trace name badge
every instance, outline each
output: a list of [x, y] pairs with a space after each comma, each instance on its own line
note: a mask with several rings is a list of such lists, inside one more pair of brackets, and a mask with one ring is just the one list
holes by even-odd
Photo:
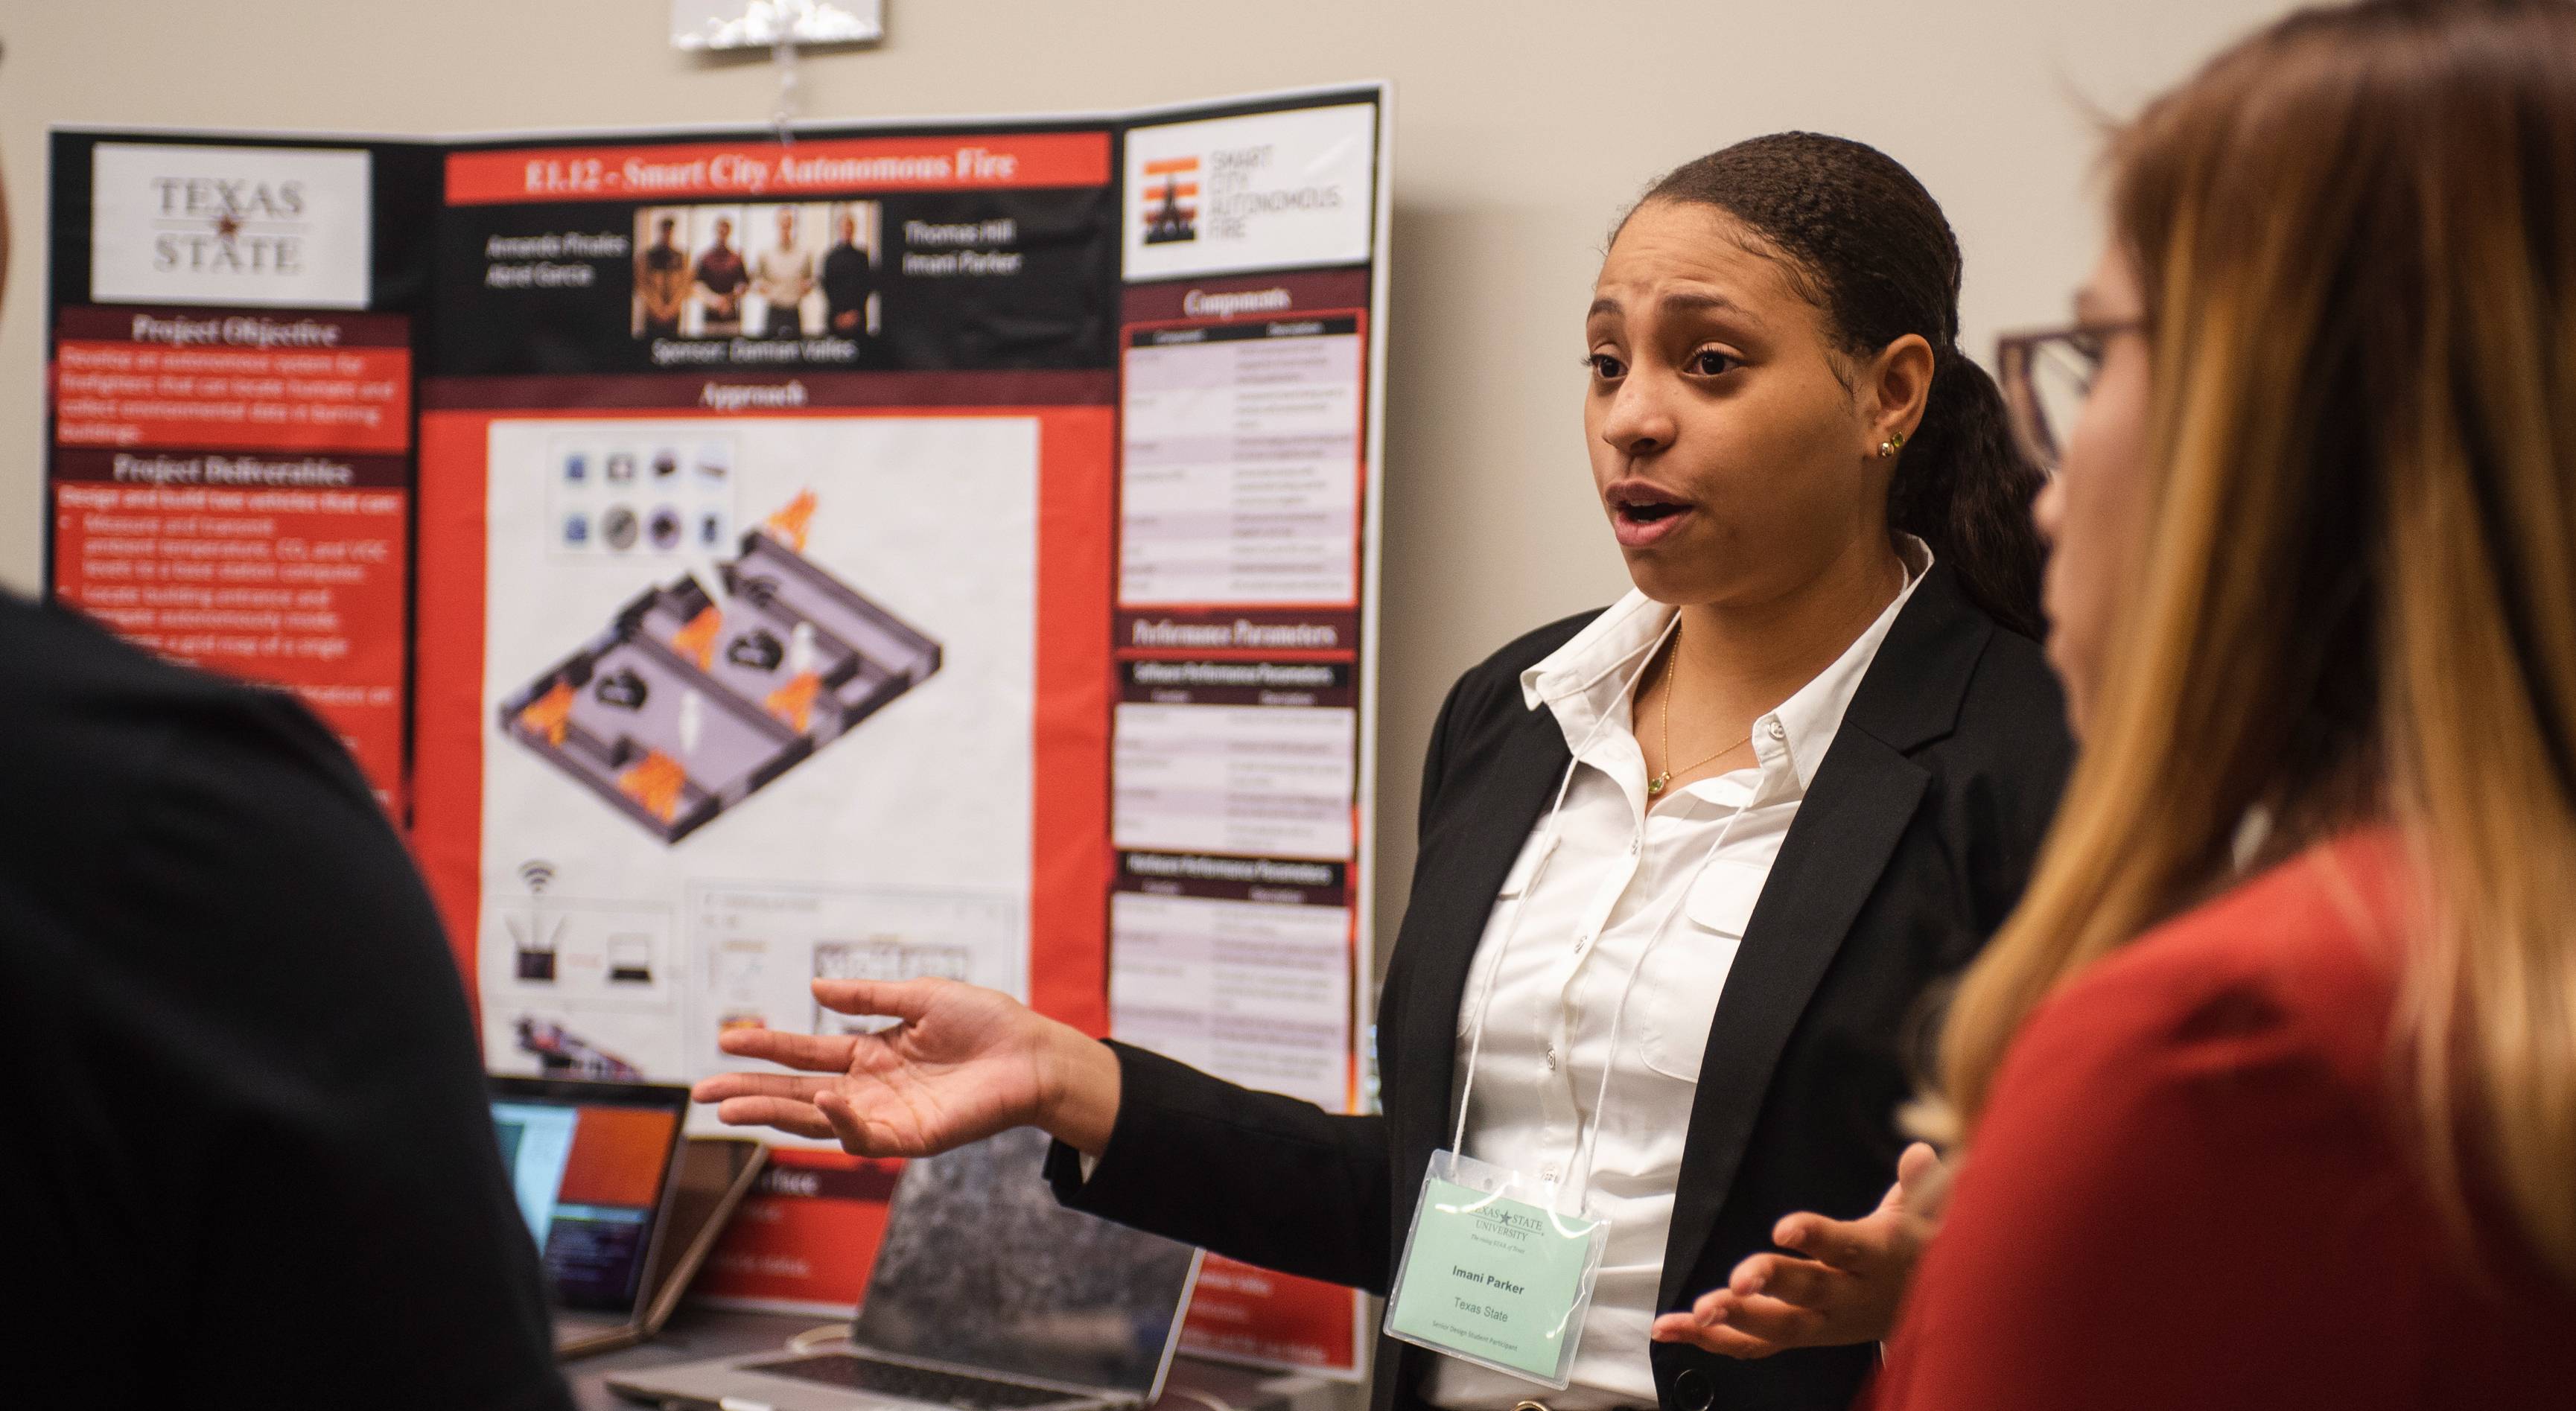
[[1431, 1159], [1387, 1304], [1384, 1331], [1392, 1337], [1556, 1389], [1566, 1386], [1607, 1239], [1608, 1222], [1593, 1215], [1588, 1192], [1581, 1213], [1567, 1213], [1560, 1186], [1443, 1150]]

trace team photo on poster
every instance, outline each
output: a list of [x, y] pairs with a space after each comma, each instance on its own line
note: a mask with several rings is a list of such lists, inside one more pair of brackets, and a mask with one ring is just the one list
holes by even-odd
[[855, 340], [876, 335], [879, 328], [880, 203], [870, 201], [644, 207], [636, 215], [633, 332], [638, 339], [712, 338], [748, 334], [765, 338], [829, 338], [853, 343], [847, 359], [858, 358]]

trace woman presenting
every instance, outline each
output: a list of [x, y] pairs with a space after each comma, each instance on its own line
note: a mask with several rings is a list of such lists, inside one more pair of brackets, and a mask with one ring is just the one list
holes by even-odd
[[2040, 477], [2012, 440], [1995, 386], [1956, 349], [1959, 251], [1940, 209], [1908, 172], [1874, 149], [1838, 139], [1788, 133], [1741, 143], [1673, 171], [1648, 193], [1611, 242], [1583, 325], [1592, 480], [1637, 587], [1615, 606], [1533, 631], [1465, 675], [1444, 704], [1426, 759], [1417, 875], [1377, 1011], [1384, 1115], [1336, 1116], [1050, 1022], [997, 993], [951, 982], [816, 982], [825, 1006], [904, 1021], [877, 1037], [732, 1031], [726, 1051], [822, 1076], [736, 1073], [699, 1085], [727, 1122], [768, 1124], [877, 1156], [934, 1153], [1021, 1124], [1059, 1138], [1049, 1175], [1066, 1203], [1274, 1269], [1386, 1292], [1438, 1155], [1506, 1173], [1597, 1241], [1598, 1278], [1556, 1331], [1572, 1348], [1562, 1389], [1408, 1341], [1381, 1344], [1374, 1405], [1500, 1411], [1532, 1398], [1555, 1410], [1844, 1405], [1875, 1362], [1867, 1348], [1812, 1348], [1747, 1363], [1648, 1338], [1653, 1316], [1720, 1282], [1792, 1210], [1858, 1215], [1876, 1206], [1898, 1163], [1893, 1113], [1912, 1085], [1906, 1042], [1927, 991], [1970, 961], [2016, 902], [2069, 763], [2061, 698], [2034, 642], [2039, 548], [2026, 511]]

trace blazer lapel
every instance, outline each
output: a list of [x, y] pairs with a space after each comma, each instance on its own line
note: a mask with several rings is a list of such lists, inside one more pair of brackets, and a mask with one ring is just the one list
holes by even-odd
[[1381, 1032], [1400, 1023], [1407, 1044], [1399, 1086], [1386, 1094], [1397, 1157], [1410, 1171], [1448, 1140], [1456, 1073], [1455, 1032], [1475, 951], [1508, 871], [1554, 794], [1571, 756], [1555, 714], [1541, 707], [1513, 723], [1490, 767], [1479, 772], [1450, 815], [1459, 822], [1433, 841], [1438, 856], [1424, 856], [1399, 942], [1413, 971], [1408, 980], [1403, 1014], [1380, 1019]]
[[1993, 628], [1966, 600], [1946, 567], [1935, 565], [1883, 642], [1773, 864], [1720, 997], [1692, 1106], [1657, 1306], [1678, 1307], [1682, 1282], [1715, 1229], [1783, 1048], [1919, 806], [1932, 777], [1907, 752], [1950, 731], [1970, 674]]

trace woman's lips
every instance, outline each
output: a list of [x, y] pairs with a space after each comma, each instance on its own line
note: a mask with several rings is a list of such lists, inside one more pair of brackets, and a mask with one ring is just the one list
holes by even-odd
[[1613, 512], [1613, 528], [1618, 541], [1625, 548], [1641, 548], [1651, 546], [1672, 533], [1696, 511], [1686, 507], [1676, 506], [1660, 517], [1650, 519], [1636, 518], [1625, 512]]
[[1641, 481], [1628, 481], [1611, 486], [1605, 496], [1618, 542], [1625, 548], [1645, 548], [1676, 532], [1678, 526], [1695, 512], [1693, 507]]

